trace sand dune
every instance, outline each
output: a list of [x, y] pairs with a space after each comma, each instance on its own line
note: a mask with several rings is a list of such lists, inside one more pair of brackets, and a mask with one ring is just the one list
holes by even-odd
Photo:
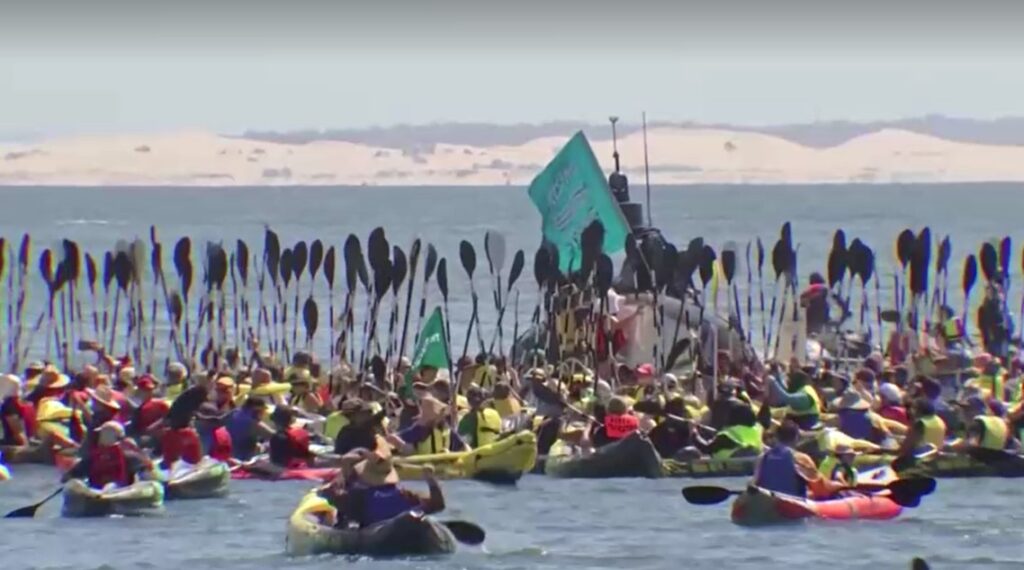
[[[63, 138], [26, 145], [0, 145], [0, 185], [183, 185], [525, 185], [544, 165], [569, 137], [545, 137], [514, 146], [478, 147], [440, 143], [420, 152], [337, 141], [283, 144], [198, 132]], [[955, 142], [901, 130], [889, 129], [863, 135], [829, 148], [811, 148], [771, 135], [737, 131], [667, 127], [648, 131], [651, 180], [657, 184], [704, 183], [844, 183], [1024, 181], [1024, 147]], [[638, 132], [618, 140], [623, 167], [638, 183], [643, 171], [643, 138]], [[612, 168], [611, 141], [594, 137], [591, 142], [605, 169]]]

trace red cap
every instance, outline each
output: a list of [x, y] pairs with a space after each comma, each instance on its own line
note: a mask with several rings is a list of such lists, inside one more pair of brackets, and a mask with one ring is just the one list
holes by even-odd
[[138, 378], [135, 382], [136, 388], [146, 390], [153, 390], [157, 387], [157, 383], [153, 376], [148, 374], [144, 374]]
[[655, 376], [655, 371], [653, 365], [648, 363], [637, 365], [635, 372], [638, 376]]

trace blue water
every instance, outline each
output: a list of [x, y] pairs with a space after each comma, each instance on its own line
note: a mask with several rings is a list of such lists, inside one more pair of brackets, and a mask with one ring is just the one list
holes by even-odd
[[[730, 525], [727, 506], [695, 507], [685, 503], [678, 492], [686, 480], [557, 481], [531, 475], [514, 490], [469, 482], [447, 483], [449, 517], [475, 520], [489, 532], [484, 548], [469, 548], [448, 559], [355, 563], [368, 568], [497, 568], [501, 569], [672, 568], [907, 568], [911, 556], [926, 556], [935, 568], [1018, 568], [1024, 565], [1024, 512], [1017, 508], [1019, 482], [1007, 480], [941, 481], [938, 492], [894, 522], [817, 524], [754, 531]], [[16, 241], [27, 230], [34, 240], [29, 318], [34, 321], [47, 296], [34, 270], [39, 251], [69, 236], [89, 251], [112, 248], [117, 238], [148, 237], [149, 224], [157, 224], [167, 255], [166, 269], [173, 277], [169, 245], [181, 235], [192, 235], [198, 251], [203, 240], [247, 240], [253, 253], [262, 251], [263, 224], [270, 223], [280, 234], [284, 245], [319, 237], [339, 248], [350, 231], [364, 239], [373, 227], [384, 226], [392, 242], [406, 247], [416, 235], [435, 244], [441, 254], [451, 257], [453, 333], [458, 342], [468, 315], [468, 287], [457, 261], [458, 241], [469, 238], [478, 246], [480, 261], [475, 284], [484, 292], [490, 287], [482, 247], [484, 230], [495, 229], [506, 235], [510, 252], [523, 247], [528, 253], [527, 269], [521, 281], [520, 320], [527, 320], [536, 296], [530, 261], [538, 242], [539, 219], [521, 189], [427, 188], [54, 189], [0, 189], [0, 235]], [[956, 298], [963, 255], [994, 236], [1012, 235], [1018, 253], [1024, 237], [1018, 218], [1024, 207], [1024, 186], [995, 184], [962, 186], [693, 187], [653, 189], [653, 219], [677, 244], [699, 234], [716, 247], [731, 239], [743, 244], [759, 235], [769, 249], [783, 221], [792, 221], [803, 273], [822, 267], [835, 229], [843, 226], [850, 238], [858, 236], [875, 248], [883, 274], [892, 272], [892, 244], [899, 230], [930, 225], [936, 240], [948, 233], [954, 242], [950, 296]], [[283, 556], [285, 520], [309, 484], [239, 482], [228, 499], [170, 504], [165, 517], [139, 520], [62, 520], [57, 499], [34, 520], [0, 521], [0, 569], [130, 569], [227, 568], [332, 568], [347, 562], [325, 557], [292, 561]], [[56, 488], [56, 476], [49, 468], [16, 466], [14, 481], [0, 484], [0, 513], [37, 500]], [[326, 285], [321, 276], [316, 285], [316, 299], [326, 306]], [[1011, 300], [1020, 299], [1021, 281], [1015, 268]], [[493, 329], [493, 310], [481, 313], [485, 331]], [[1020, 254], [1015, 252], [1012, 268], [1020, 267]], [[340, 306], [343, 291], [335, 290], [335, 303]], [[721, 482], [738, 488], [742, 479]]]

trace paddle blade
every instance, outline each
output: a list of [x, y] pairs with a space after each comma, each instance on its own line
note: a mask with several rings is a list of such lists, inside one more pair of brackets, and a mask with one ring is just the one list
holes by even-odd
[[436, 249], [433, 244], [428, 244], [424, 277], [424, 282], [427, 283], [432, 279], [438, 263], [438, 255]]
[[930, 565], [923, 559], [919, 557], [914, 557], [911, 562], [911, 570], [930, 570]]
[[485, 233], [485, 254], [488, 260], [489, 268], [492, 273], [496, 271], [500, 273], [504, 268], [506, 253], [506, 242], [503, 235], [493, 230], [490, 230]]
[[31, 505], [29, 506], [23, 507], [10, 512], [6, 514], [4, 518], [33, 518], [40, 505]]
[[313, 338], [316, 332], [318, 324], [318, 308], [316, 303], [311, 296], [306, 301], [303, 308], [303, 318], [307, 334], [307, 338]]
[[236, 244], [235, 260], [237, 267], [243, 286], [247, 285], [249, 262], [249, 252], [247, 244], [243, 240], [239, 239]]
[[936, 481], [931, 478], [922, 477], [916, 478], [898, 479], [887, 486], [890, 493], [888, 497], [901, 506], [911, 508], [919, 506], [922, 497], [931, 494], [936, 489]]
[[533, 267], [535, 280], [538, 286], [541, 287], [548, 281], [550, 273], [549, 269], [551, 260], [550, 255], [547, 249], [542, 246], [536, 251]]
[[507, 290], [510, 291], [518, 280], [522, 273], [525, 265], [525, 255], [524, 251], [520, 249], [515, 253], [508, 279]]
[[300, 279], [303, 272], [305, 271], [308, 260], [309, 253], [307, 244], [303, 241], [298, 241], [292, 249], [292, 267], [293, 275], [296, 280]]
[[438, 286], [441, 292], [443, 298], [447, 303], [449, 289], [448, 288], [448, 284], [447, 265], [446, 258], [441, 258], [437, 267], [437, 276]]
[[896, 249], [897, 259], [905, 271], [910, 261], [916, 242], [916, 238], [912, 230], [906, 228], [898, 236], [896, 244]]
[[393, 254], [391, 278], [392, 294], [397, 295], [408, 273], [408, 261], [406, 256], [402, 249], [397, 246], [393, 246]]
[[948, 270], [948, 265], [951, 255], [951, 241], [949, 236], [945, 236], [940, 243], [936, 262], [937, 273], [946, 273]]
[[853, 268], [858, 267], [856, 260], [850, 258], [855, 251], [847, 250], [845, 234], [841, 229], [836, 231], [833, 241], [833, 246], [828, 258], [827, 264], [828, 280], [829, 288], [834, 289], [836, 285], [843, 281], [848, 267]]
[[986, 242], [982, 247], [980, 251], [980, 261], [982, 272], [987, 281], [991, 281], [995, 276], [997, 271], [997, 254], [994, 245], [991, 243]]
[[727, 245], [721, 252], [721, 262], [725, 278], [727, 283], [731, 284], [734, 278], [736, 270], [737, 259], [735, 250]]
[[264, 261], [266, 270], [270, 277], [275, 287], [278, 281], [279, 267], [281, 252], [279, 239], [276, 233], [267, 227], [265, 231], [264, 256]]
[[308, 266], [310, 275], [312, 279], [315, 279], [323, 260], [324, 254], [324, 250], [322, 242], [318, 239], [312, 242], [309, 248], [309, 257]]
[[614, 270], [612, 261], [607, 255], [602, 254], [597, 258], [596, 269], [596, 285], [599, 293], [602, 299], [606, 297], [610, 288], [612, 283]]
[[476, 267], [476, 253], [471, 243], [466, 240], [461, 240], [459, 250], [460, 260], [467, 275], [471, 281]]
[[761, 275], [761, 274], [765, 259], [765, 249], [762, 242], [759, 236], [756, 241], [757, 256], [757, 260], [758, 274]]
[[486, 533], [481, 527], [473, 523], [466, 521], [445, 521], [441, 523], [447, 527], [452, 534], [460, 543], [472, 546], [482, 544], [486, 538]]
[[288, 287], [293, 273], [293, 267], [292, 250], [287, 248], [280, 252], [279, 265], [280, 277], [283, 281], [286, 288]]
[[371, 233], [368, 239], [368, 244], [369, 266], [376, 272], [380, 272], [383, 266], [386, 264], [390, 265], [390, 247], [383, 228], [378, 226]]
[[1012, 246], [1011, 238], [1007, 236], [1002, 239], [999, 250], [999, 264], [1004, 279], [1009, 278], [1009, 267], [1012, 254], [1011, 250]]
[[95, 287], [97, 275], [97, 269], [96, 262], [90, 254], [85, 253], [86, 273], [90, 291], [95, 292]]
[[739, 493], [722, 487], [712, 486], [690, 486], [682, 489], [682, 493], [686, 501], [692, 504], [699, 505], [710, 505], [722, 503], [731, 496]]
[[334, 246], [330, 246], [324, 256], [323, 262], [324, 276], [330, 289], [333, 290], [335, 276], [336, 258], [336, 252]]
[[704, 287], [707, 287], [714, 275], [714, 263], [716, 260], [716, 256], [712, 247], [708, 245], [705, 245], [702, 250], [699, 268], [699, 274]]
[[965, 297], [969, 297], [971, 291], [977, 279], [978, 268], [977, 265], [977, 261], [974, 254], [969, 254], [965, 261], [962, 279], [962, 289], [964, 292]]
[[[343, 249], [343, 254], [346, 265], [346, 275], [347, 287], [350, 292], [355, 290], [356, 284], [360, 274], [359, 268], [362, 262], [362, 258], [361, 245], [357, 236], [350, 234], [346, 240]], [[363, 280], [364, 287], [366, 282]], [[365, 273], [365, 266], [363, 270]]]

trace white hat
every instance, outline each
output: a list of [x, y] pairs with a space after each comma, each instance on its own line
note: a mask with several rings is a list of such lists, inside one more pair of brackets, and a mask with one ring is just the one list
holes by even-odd
[[12, 374], [8, 374], [0, 376], [0, 401], [4, 400], [9, 397], [14, 396], [19, 394], [21, 389], [21, 381], [19, 377]]
[[884, 383], [879, 386], [879, 395], [886, 403], [899, 403], [902, 399], [902, 392], [896, 385], [889, 383]]

